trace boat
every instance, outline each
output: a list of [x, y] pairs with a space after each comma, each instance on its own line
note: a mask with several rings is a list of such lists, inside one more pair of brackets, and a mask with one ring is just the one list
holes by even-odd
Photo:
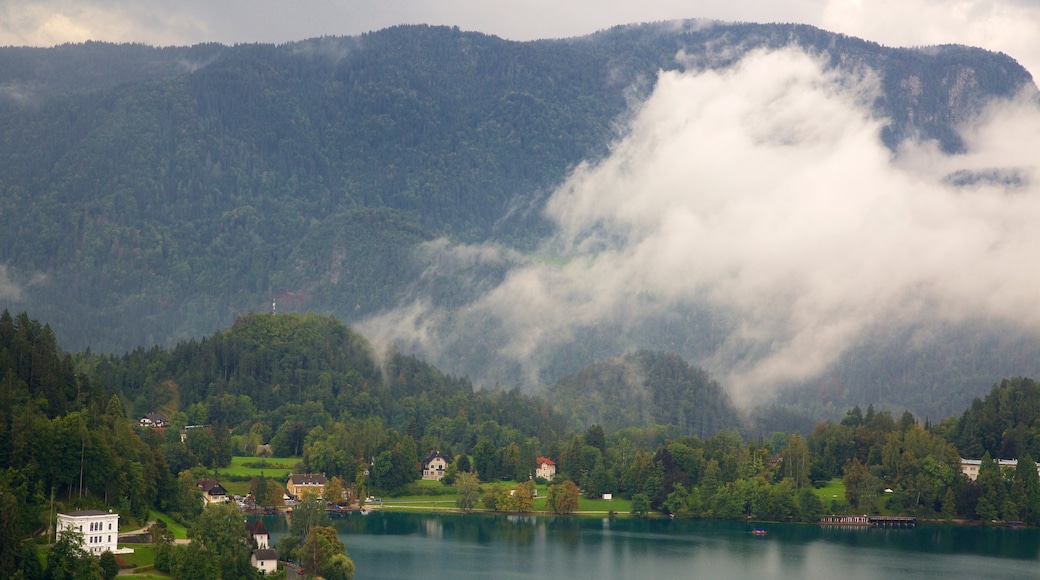
[[760, 528], [756, 528], [751, 532], [756, 536], [765, 536], [767, 533], [766, 529]]

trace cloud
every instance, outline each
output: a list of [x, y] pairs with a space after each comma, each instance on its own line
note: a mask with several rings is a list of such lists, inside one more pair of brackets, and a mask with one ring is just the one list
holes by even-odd
[[894, 46], [919, 46], [955, 43], [981, 47], [1005, 53], [1015, 58], [1035, 75], [1040, 71], [1040, 3], [1030, 0], [908, 0], [898, 2], [864, 2], [860, 0], [826, 0], [818, 18], [812, 21], [818, 26]]
[[21, 300], [22, 296], [22, 287], [11, 279], [6, 265], [0, 265], [0, 300], [6, 301], [17, 302]]
[[[417, 349], [441, 367], [486, 381], [544, 382], [561, 354], [596, 343], [618, 350], [648, 347], [675, 349], [712, 371], [739, 401], [750, 401], [786, 384], [816, 377], [873, 328], [987, 321], [1033, 329], [1040, 320], [1035, 304], [1040, 274], [1028, 265], [1040, 244], [1038, 178], [1034, 151], [1040, 146], [1040, 115], [1033, 101], [995, 104], [981, 124], [964, 129], [970, 153], [955, 157], [942, 154], [933, 143], [907, 143], [896, 157], [879, 142], [883, 120], [871, 117], [869, 104], [879, 89], [873, 74], [841, 75], [794, 48], [775, 52], [754, 52], [727, 71], [661, 72], [651, 97], [633, 114], [630, 128], [602, 163], [581, 165], [549, 200], [546, 212], [558, 230], [535, 255], [509, 258], [506, 272], [456, 311], [419, 299], [395, 312], [367, 321], [360, 329]], [[435, 252], [446, 255], [486, 255], [487, 249], [440, 244]], [[462, 271], [441, 257], [429, 273], [445, 276]], [[959, 187], [948, 177], [956, 171], [973, 172], [981, 177]], [[985, 177], [1010, 173], [1019, 176], [1014, 185]], [[715, 339], [681, 339], [713, 332]], [[665, 327], [671, 344], [653, 332]]]

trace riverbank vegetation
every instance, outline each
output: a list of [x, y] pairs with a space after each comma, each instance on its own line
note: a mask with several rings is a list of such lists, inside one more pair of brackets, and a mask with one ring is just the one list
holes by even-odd
[[[63, 353], [51, 329], [27, 316], [0, 314], [0, 576], [9, 577], [26, 565], [21, 546], [24, 541], [51, 542], [48, 525], [53, 513], [78, 509], [113, 509], [129, 527], [163, 520], [160, 543], [189, 537], [191, 546], [157, 549], [155, 567], [185, 578], [191, 569], [221, 577], [244, 572], [249, 552], [223, 552], [229, 538], [207, 536], [215, 511], [203, 510], [196, 480], [215, 476], [237, 495], [256, 494], [258, 506], [279, 504], [288, 472], [323, 473], [361, 498], [380, 496], [383, 509], [448, 509], [510, 513], [578, 513], [815, 522], [825, 513], [887, 513], [938, 519], [1040, 523], [1040, 483], [1034, 458], [1040, 456], [1040, 387], [1025, 377], [1003, 381], [961, 414], [933, 424], [906, 413], [852, 408], [840, 422], [820, 422], [812, 431], [751, 438], [734, 428], [698, 435], [675, 414], [669, 424], [641, 422], [624, 414], [613, 415], [611, 428], [585, 424], [544, 398], [515, 390], [478, 390], [464, 377], [449, 377], [421, 360], [392, 350], [378, 359], [366, 340], [331, 317], [310, 314], [250, 315], [209, 338], [184, 342], [170, 349], [139, 349], [121, 356]], [[671, 386], [702, 381], [669, 356], [649, 353], [640, 358], [673, 370]], [[451, 460], [441, 481], [421, 481], [419, 463], [432, 450]], [[140, 427], [138, 419], [151, 412], [168, 414], [169, 425], [161, 429]], [[534, 477], [537, 457], [551, 458], [557, 471], [551, 480]], [[976, 481], [961, 473], [961, 455], [982, 459]], [[315, 551], [329, 548], [309, 532], [295, 535], [297, 558], [309, 539]], [[1018, 458], [1017, 465], [999, 465], [997, 459]]]

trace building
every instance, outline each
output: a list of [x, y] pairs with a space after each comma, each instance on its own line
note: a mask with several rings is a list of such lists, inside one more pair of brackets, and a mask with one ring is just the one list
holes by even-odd
[[[981, 465], [981, 460], [973, 459], [968, 459], [960, 458], [961, 470], [971, 481], [975, 481], [978, 476], [979, 469]], [[1001, 459], [996, 461], [1001, 471], [1017, 468], [1018, 459]], [[1037, 463], [1037, 467], [1038, 477], [1040, 477], [1040, 463]]]
[[114, 553], [133, 553], [132, 549], [117, 549], [118, 535], [119, 515], [110, 511], [92, 510], [84, 510], [67, 513], [58, 513], [57, 518], [57, 531], [72, 530], [82, 534], [82, 548], [90, 554], [98, 556], [107, 551]]
[[257, 519], [252, 522], [247, 522], [245, 526], [250, 535], [251, 543], [255, 542], [258, 549], [265, 549], [269, 548], [269, 534], [261, 519]]
[[275, 549], [257, 549], [252, 552], [251, 559], [252, 566], [265, 575], [277, 571], [278, 553]]
[[210, 505], [216, 503], [225, 503], [230, 501], [226, 490], [215, 480], [204, 479], [197, 482], [197, 488], [202, 491], [204, 500], [206, 505]]
[[538, 457], [536, 460], [536, 476], [547, 480], [551, 480], [555, 477], [556, 471], [556, 464], [550, 459], [543, 457]]
[[313, 497], [322, 498], [324, 495], [324, 490], [328, 480], [324, 474], [289, 474], [286, 486], [286, 490], [292, 499], [303, 499], [307, 497]]
[[444, 475], [444, 471], [450, 463], [450, 458], [439, 453], [439, 451], [432, 451], [422, 460], [422, 479], [427, 480], [441, 480]]
[[169, 424], [168, 418], [158, 413], [148, 413], [138, 421], [142, 428], [161, 429], [165, 429]]

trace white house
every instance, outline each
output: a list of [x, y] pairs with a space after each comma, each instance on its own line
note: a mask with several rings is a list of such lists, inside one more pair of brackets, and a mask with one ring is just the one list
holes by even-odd
[[422, 462], [422, 478], [425, 480], [438, 480], [442, 479], [444, 475], [444, 471], [450, 462], [449, 458], [439, 453], [439, 451], [431, 451]]
[[550, 459], [543, 457], [538, 457], [536, 460], [536, 477], [540, 477], [550, 481], [555, 477], [556, 471], [556, 464]]
[[251, 540], [255, 542], [258, 549], [265, 549], [269, 548], [269, 534], [261, 519], [257, 519], [252, 522], [245, 523], [245, 526], [250, 535]]
[[163, 429], [169, 425], [169, 419], [162, 415], [157, 413], [148, 413], [138, 421], [142, 428]]
[[203, 492], [204, 505], [210, 505], [216, 503], [226, 503], [230, 501], [226, 489], [215, 480], [204, 479], [197, 482], [197, 488]]
[[[979, 469], [981, 465], [981, 460], [975, 459], [967, 459], [961, 458], [961, 470], [971, 481], [975, 481], [978, 477]], [[999, 469], [1002, 471], [1016, 468], [1018, 463], [1017, 459], [1005, 460], [1007, 459], [1001, 459], [997, 461]], [[1037, 463], [1037, 467], [1038, 477], [1040, 477], [1040, 463]]]
[[271, 549], [257, 549], [252, 552], [251, 559], [251, 564], [264, 575], [275, 572], [277, 569], [278, 554], [277, 550]]
[[71, 530], [82, 533], [82, 548], [93, 555], [99, 555], [106, 551], [114, 553], [132, 553], [133, 549], [125, 548], [121, 550], [117, 548], [119, 517], [117, 513], [98, 510], [84, 510], [67, 513], [58, 513], [57, 518], [57, 531]]

